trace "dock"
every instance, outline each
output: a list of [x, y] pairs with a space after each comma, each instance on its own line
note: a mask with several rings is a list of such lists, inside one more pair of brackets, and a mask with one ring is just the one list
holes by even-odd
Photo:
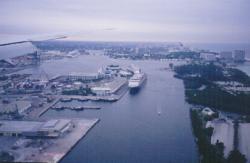
[[[58, 102], [70, 102], [74, 100], [85, 102], [83, 101], [96, 101], [109, 102], [113, 102], [117, 101], [123, 97], [127, 91], [127, 86], [123, 85], [119, 90], [117, 90], [116, 94], [109, 95], [105, 96], [95, 96], [91, 95], [87, 96], [75, 95], [54, 95], [54, 100], [51, 102], [46, 104], [45, 106], [37, 108], [29, 113], [28, 117], [30, 118], [28, 119], [34, 119], [39, 118], [46, 112], [50, 109], [69, 109], [67, 108], [57, 108], [55, 107]], [[68, 108], [74, 110], [93, 109], [100, 109], [100, 107], [85, 106], [82, 108]]]
[[[25, 147], [25, 145], [15, 150], [10, 151], [17, 157], [15, 160], [17, 162], [43, 162], [56, 163], [63, 159], [74, 147], [85, 135], [99, 122], [99, 119], [72, 119], [74, 126], [72, 130], [59, 138], [55, 139], [43, 139], [44, 143], [45, 144], [38, 147]], [[30, 141], [37, 141], [34, 139], [30, 139]], [[29, 139], [25, 139], [26, 142]]]
[[71, 99], [67, 101], [71, 101], [73, 100], [82, 101], [89, 101], [87, 100], [94, 101], [102, 101], [113, 102], [118, 100], [121, 98], [117, 95], [103, 96], [88, 96], [72, 95], [60, 95], [60, 98], [66, 99], [67, 98]]
[[61, 99], [57, 98], [55, 99], [54, 100], [54, 101], [50, 103], [47, 104], [49, 105], [44, 106], [41, 110], [38, 115], [39, 117], [43, 115], [46, 111], [59, 102], [59, 100]]
[[52, 107], [57, 104], [60, 100], [59, 96], [58, 98], [57, 96], [52, 102], [48, 103], [45, 105], [41, 107], [37, 108], [31, 112], [29, 113], [28, 117], [31, 119], [36, 119], [40, 117], [47, 111]]
[[99, 106], [88, 106], [82, 105], [84, 106], [53, 106], [50, 108], [57, 110], [62, 110], [66, 109], [80, 111], [80, 110], [89, 109], [93, 109], [97, 110], [102, 108]]

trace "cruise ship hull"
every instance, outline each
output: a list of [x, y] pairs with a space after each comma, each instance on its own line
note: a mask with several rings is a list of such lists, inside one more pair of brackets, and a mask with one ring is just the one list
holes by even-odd
[[145, 74], [141, 80], [137, 82], [129, 81], [128, 88], [129, 86], [130, 93], [135, 93], [139, 91], [140, 89], [144, 84], [147, 78]]

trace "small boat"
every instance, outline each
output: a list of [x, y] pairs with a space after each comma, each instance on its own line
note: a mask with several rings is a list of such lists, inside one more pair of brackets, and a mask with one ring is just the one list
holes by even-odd
[[158, 106], [157, 109], [157, 114], [160, 116], [162, 112], [161, 111], [161, 107]]
[[52, 109], [57, 110], [61, 110], [66, 109], [62, 106], [58, 105], [57, 106], [53, 106]]
[[76, 111], [82, 110], [85, 108], [81, 106], [78, 106], [70, 108], [73, 110], [78, 110]]
[[61, 98], [60, 101], [63, 102], [71, 102], [73, 100], [70, 98]]
[[99, 106], [83, 106], [84, 109], [101, 109], [101, 107]]
[[80, 98], [76, 100], [82, 102], [84, 102], [89, 100], [86, 98]]

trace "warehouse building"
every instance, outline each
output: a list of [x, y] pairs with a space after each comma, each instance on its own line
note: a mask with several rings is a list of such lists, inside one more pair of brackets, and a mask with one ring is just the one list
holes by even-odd
[[104, 96], [111, 95], [115, 93], [125, 85], [127, 84], [127, 80], [123, 78], [116, 78], [116, 79], [110, 82], [105, 83], [101, 85], [97, 86], [91, 88], [91, 91], [95, 94], [99, 96]]
[[73, 125], [70, 119], [58, 119], [56, 120], [50, 120], [46, 122], [30, 121], [0, 121], [0, 135], [5, 136], [15, 136], [34, 137], [51, 137], [51, 138], [60, 136], [62, 134], [70, 130]]
[[20, 114], [22, 114], [27, 110], [30, 108], [31, 108], [31, 103], [30, 101], [22, 100], [18, 100], [7, 104], [0, 103], [0, 113], [3, 114], [9, 114], [17, 112]]
[[104, 78], [104, 75], [100, 73], [72, 73], [68, 75], [67, 79], [71, 81], [92, 81], [99, 80]]

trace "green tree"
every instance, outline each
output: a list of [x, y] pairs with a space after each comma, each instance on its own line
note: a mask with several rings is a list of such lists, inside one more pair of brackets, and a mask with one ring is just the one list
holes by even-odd
[[9, 153], [5, 151], [1, 151], [0, 154], [0, 162], [10, 162], [14, 161], [14, 156]]
[[246, 160], [245, 155], [241, 154], [238, 150], [234, 150], [232, 151], [231, 151], [228, 157], [227, 162], [230, 163], [246, 163], [247, 159]]

